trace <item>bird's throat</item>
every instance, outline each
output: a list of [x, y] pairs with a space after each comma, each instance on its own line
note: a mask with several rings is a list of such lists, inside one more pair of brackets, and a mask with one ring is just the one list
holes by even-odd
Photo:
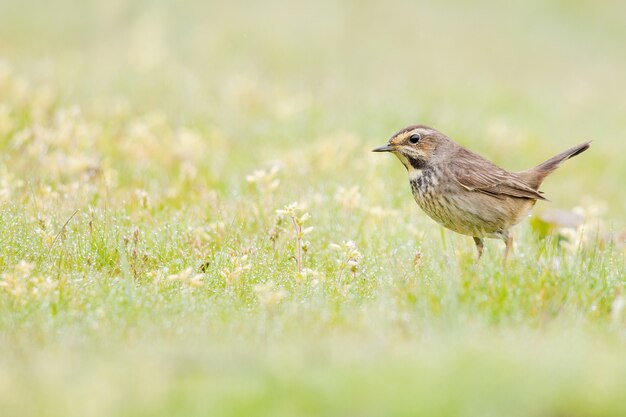
[[398, 152], [394, 153], [403, 164], [406, 168], [408, 172], [410, 177], [413, 178], [417, 177], [421, 175], [421, 171], [427, 166], [426, 161], [420, 158], [418, 158], [412, 155], [409, 155]]
[[423, 171], [422, 169], [416, 169], [411, 167], [407, 170], [408, 172], [409, 180], [412, 181], [419, 180], [417, 179], [421, 178]]

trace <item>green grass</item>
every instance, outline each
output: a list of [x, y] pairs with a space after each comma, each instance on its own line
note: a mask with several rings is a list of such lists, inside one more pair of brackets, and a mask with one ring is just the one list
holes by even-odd
[[[530, 1], [511, 6], [494, 2], [344, 2], [294, 3], [122, 2], [64, 0], [31, 8], [18, 2], [0, 2], [0, 416], [11, 416], [334, 415], [343, 416], [626, 416], [625, 207], [624, 72], [625, 7], [619, 3]], [[574, 144], [593, 138], [592, 150], [564, 164], [542, 187], [552, 203], [537, 203], [535, 215], [556, 207], [581, 214], [586, 222], [574, 231], [530, 220], [515, 228], [516, 247], [508, 267], [501, 267], [502, 242], [488, 241], [483, 259], [476, 264], [472, 239], [443, 230], [415, 207], [402, 164], [390, 156], [370, 153], [400, 127], [415, 122], [430, 124], [508, 169], [523, 170]], [[302, 273], [298, 273], [296, 235], [290, 217], [277, 213], [293, 202], [300, 202], [293, 215], [304, 220]]]

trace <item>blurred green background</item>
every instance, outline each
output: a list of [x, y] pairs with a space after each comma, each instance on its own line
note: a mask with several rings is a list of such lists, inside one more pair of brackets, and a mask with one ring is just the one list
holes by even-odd
[[217, 126], [237, 143], [246, 144], [249, 156], [256, 145], [293, 147], [339, 130], [356, 133], [370, 144], [382, 143], [397, 129], [414, 121], [431, 125], [511, 169], [522, 169], [572, 144], [591, 139], [595, 141], [591, 167], [603, 171], [592, 176], [575, 174], [586, 167], [571, 168], [569, 180], [585, 182], [574, 189], [600, 193], [618, 213], [624, 212], [625, 202], [621, 190], [626, 168], [615, 156], [624, 150], [625, 70], [626, 66], [624, 4], [620, 1], [531, 1], [506, 4], [495, 1], [392, 2], [354, 1], [332, 2], [247, 2], [85, 1], [5, 1], [0, 2], [0, 53], [18, 74], [46, 82], [63, 103], [80, 103], [107, 108], [124, 104], [138, 112], [161, 109], [179, 123]]
[[[0, 351], [0, 416], [320, 415], [535, 416], [539, 417], [626, 416], [626, 320], [624, 282], [626, 147], [626, 1], [276, 1], [242, 1], [0, 0]], [[555, 208], [577, 212], [586, 224], [575, 231], [526, 221], [515, 230], [518, 246], [509, 269], [500, 268], [501, 242], [490, 242], [482, 262], [475, 265], [471, 239], [445, 232], [418, 210], [411, 197], [404, 169], [395, 158], [369, 153], [401, 127], [414, 123], [428, 124], [506, 168], [522, 171], [579, 142], [594, 140], [591, 150], [563, 165], [542, 187], [552, 203], [537, 204], [536, 214]], [[277, 224], [275, 212], [293, 201], [301, 201], [313, 227], [303, 275], [295, 272], [293, 234], [288, 223]], [[349, 240], [358, 248], [356, 271], [348, 270]]]

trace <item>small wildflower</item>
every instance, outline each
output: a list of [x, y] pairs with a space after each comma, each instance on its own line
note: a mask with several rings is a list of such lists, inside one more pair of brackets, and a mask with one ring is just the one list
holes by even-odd
[[268, 282], [263, 284], [259, 284], [254, 286], [254, 291], [257, 295], [257, 297], [262, 304], [266, 306], [273, 306], [277, 305], [287, 296], [287, 292], [281, 289], [275, 289], [275, 284], [272, 280]]
[[273, 249], [275, 249], [276, 242], [278, 239], [283, 229], [282, 225], [282, 221], [283, 217], [282, 216], [277, 214], [275, 218], [274, 222], [272, 226], [268, 232], [268, 236], [272, 244]]
[[0, 275], [0, 291], [10, 295], [14, 303], [18, 305], [24, 305], [30, 301], [36, 300], [41, 301], [52, 297], [57, 287], [57, 281], [50, 277], [38, 275], [33, 275], [36, 266], [32, 263], [22, 260], [10, 269]]
[[358, 272], [362, 258], [362, 254], [358, 250], [355, 243], [352, 241], [345, 241], [340, 245], [333, 243], [329, 244], [330, 248], [337, 252], [339, 256], [337, 260], [339, 266], [340, 278], [342, 277], [345, 271], [350, 271], [355, 279], [357, 271]]
[[146, 190], [142, 189], [135, 189], [135, 194], [139, 202], [140, 207], [149, 209], [151, 206], [151, 201], [149, 196]]
[[362, 197], [359, 190], [359, 186], [354, 186], [349, 188], [339, 187], [335, 195], [335, 199], [339, 204], [340, 206], [349, 211], [351, 211], [360, 204]]
[[19, 274], [23, 276], [27, 276], [28, 275], [34, 270], [35, 266], [35, 265], [26, 261], [22, 260], [14, 267], [14, 271]]
[[415, 255], [413, 259], [413, 265], [415, 269], [419, 269], [423, 256], [421, 252], [419, 250]]
[[275, 190], [279, 185], [281, 181], [275, 178], [279, 171], [279, 167], [275, 165], [268, 170], [255, 170], [252, 174], [245, 176], [248, 183], [255, 187], [257, 191], [262, 192], [266, 192]]
[[54, 233], [49, 229], [45, 229], [39, 228], [41, 229], [37, 229], [37, 233], [41, 238], [43, 243], [47, 248], [51, 247], [55, 237]]
[[167, 280], [175, 282], [179, 282], [190, 287], [195, 288], [202, 286], [204, 283], [204, 274], [194, 274], [192, 266], [185, 269], [175, 274], [171, 274], [167, 276]]
[[204, 275], [202, 274], [195, 274], [187, 281], [188, 285], [195, 288], [202, 286], [204, 283], [203, 278], [204, 280]]
[[189, 279], [193, 271], [194, 270], [190, 267], [183, 270], [178, 273], [169, 275], [167, 279], [171, 281], [178, 281], [183, 282]]
[[280, 216], [290, 217], [293, 225], [296, 237], [296, 261], [298, 273], [301, 273], [303, 269], [303, 245], [302, 238], [307, 234], [313, 231], [314, 227], [303, 227], [305, 222], [311, 218], [310, 214], [306, 212], [299, 216], [298, 213], [304, 209], [298, 202], [294, 202], [275, 212]]
[[326, 279], [325, 275], [316, 270], [311, 269], [307, 268], [304, 268], [300, 275], [301, 278], [306, 280], [314, 287], [318, 285], [321, 281], [325, 281]]
[[188, 128], [182, 128], [172, 136], [172, 142], [176, 144], [172, 148], [173, 155], [181, 162], [181, 177], [192, 179], [197, 175], [197, 170], [196, 166], [202, 162], [206, 154], [208, 147], [207, 141], [200, 135], [194, 131]]
[[230, 260], [231, 266], [224, 268], [220, 271], [220, 275], [224, 280], [227, 284], [232, 285], [237, 283], [240, 279], [243, 274], [251, 270], [251, 265], [248, 260], [249, 256], [247, 254], [239, 255], [233, 252], [230, 256]]
[[397, 210], [390, 209], [386, 209], [379, 206], [371, 206], [366, 209], [367, 213], [373, 221], [381, 221], [392, 218], [397, 218], [399, 215]]

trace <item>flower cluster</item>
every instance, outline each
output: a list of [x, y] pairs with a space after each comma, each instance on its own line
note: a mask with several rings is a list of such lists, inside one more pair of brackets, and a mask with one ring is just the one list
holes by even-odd
[[300, 275], [303, 270], [303, 255], [308, 249], [308, 243], [302, 241], [303, 237], [314, 229], [313, 227], [304, 227], [305, 222], [309, 220], [311, 216], [308, 212], [300, 213], [305, 209], [296, 202], [295, 202], [286, 206], [282, 209], [276, 211], [277, 215], [288, 217], [292, 222], [294, 229], [296, 241], [296, 260], [298, 272]]
[[280, 180], [276, 178], [279, 171], [279, 166], [275, 165], [268, 170], [261, 170], [263, 169], [256, 170], [251, 174], [246, 176], [246, 181], [252, 186], [259, 192], [267, 192], [275, 190], [280, 185]]
[[228, 285], [233, 285], [239, 282], [242, 275], [247, 272], [251, 270], [251, 265], [249, 261], [249, 254], [238, 254], [235, 252], [231, 252], [230, 257], [230, 265], [220, 270], [220, 275]]
[[58, 286], [58, 282], [50, 277], [34, 274], [35, 268], [35, 264], [24, 261], [21, 261], [10, 270], [0, 275], [0, 294], [4, 293], [10, 296], [13, 302], [19, 305], [24, 305], [33, 300], [43, 300], [53, 296]]
[[272, 280], [263, 284], [259, 284], [254, 286], [254, 290], [260, 303], [265, 306], [273, 306], [277, 305], [287, 296], [287, 292], [282, 289], [276, 289], [276, 285]]
[[355, 279], [357, 271], [358, 272], [362, 258], [362, 255], [357, 248], [355, 243], [352, 241], [345, 241], [340, 244], [331, 243], [329, 247], [338, 253], [337, 261], [339, 265], [339, 278], [341, 279], [346, 271], [350, 272]]

